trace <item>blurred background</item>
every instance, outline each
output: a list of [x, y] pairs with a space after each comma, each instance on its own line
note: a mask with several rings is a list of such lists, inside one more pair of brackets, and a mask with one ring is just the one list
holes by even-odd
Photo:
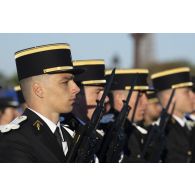
[[0, 33], [0, 84], [3, 88], [0, 93], [0, 96], [16, 96], [12, 89], [18, 83], [15, 63], [14, 54], [16, 51], [35, 46], [43, 44], [56, 43], [70, 43], [73, 60], [82, 59], [104, 59], [106, 63], [107, 68], [117, 67], [118, 68], [148, 68], [151, 73], [168, 68], [171, 68], [181, 66], [187, 66], [191, 67], [193, 73], [195, 73], [195, 33], [120, 33], [58, 33], [60, 34], [52, 33]]

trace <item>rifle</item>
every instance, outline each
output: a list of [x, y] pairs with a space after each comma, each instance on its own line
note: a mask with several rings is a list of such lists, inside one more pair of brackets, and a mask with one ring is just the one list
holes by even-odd
[[[158, 146], [156, 150], [156, 148], [154, 148], [155, 150], [152, 155], [151, 160], [153, 162], [159, 162], [162, 151], [164, 147], [165, 133], [165, 129], [168, 122], [170, 118], [170, 117], [173, 113], [175, 106], [175, 102], [171, 111], [171, 114], [168, 114], [168, 111], [170, 107], [171, 103], [175, 93], [175, 89], [173, 89], [170, 96], [167, 104], [165, 108], [166, 109], [163, 109], [159, 118], [160, 120], [159, 125], [153, 125], [150, 131], [144, 147], [142, 152], [142, 156], [145, 157], [145, 156], [150, 144], [153, 142], [153, 145], [155, 145], [155, 141], [158, 145], [156, 146]], [[158, 144], [157, 142], [158, 139]]]
[[115, 68], [114, 68], [104, 89], [104, 92], [99, 102], [97, 99], [97, 105], [95, 110], [93, 113], [91, 120], [86, 125], [80, 126], [75, 136], [74, 137], [72, 146], [68, 152], [66, 158], [66, 162], [88, 162], [92, 159], [90, 159], [94, 154], [94, 150], [96, 143], [96, 130], [98, 126], [104, 112], [104, 102], [108, 93], [109, 93], [114, 77], [115, 73]]
[[132, 118], [131, 119], [131, 123], [135, 122], [134, 121], [134, 119], [137, 108], [140, 96], [140, 92], [141, 93], [139, 90], [136, 98], [136, 100], [135, 105], [133, 111]]
[[121, 152], [123, 149], [125, 142], [126, 134], [125, 136], [124, 128], [125, 122], [130, 110], [131, 109], [129, 105], [128, 105], [135, 85], [137, 81], [138, 75], [136, 75], [136, 77], [130, 89], [127, 97], [126, 100], [123, 100], [123, 106], [120, 112], [115, 121], [112, 125], [110, 130], [105, 134], [101, 149], [100, 150], [100, 157], [99, 155], [100, 162], [118, 162], [120, 158]]
[[165, 146], [166, 139], [165, 134], [165, 129], [168, 122], [173, 113], [175, 107], [175, 103], [174, 102], [172, 110], [170, 115], [167, 114], [166, 121], [165, 120], [164, 130], [161, 132], [160, 133], [158, 146], [154, 153], [152, 160], [151, 158], [152, 162], [159, 162], [161, 158], [162, 153]]

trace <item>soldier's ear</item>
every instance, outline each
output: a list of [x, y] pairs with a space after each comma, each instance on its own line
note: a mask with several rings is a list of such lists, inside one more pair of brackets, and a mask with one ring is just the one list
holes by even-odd
[[122, 92], [118, 92], [120, 93], [116, 93], [116, 99], [118, 103], [118, 105], [123, 106], [123, 100], [126, 100], [126, 97], [124, 93]]
[[177, 99], [175, 95], [174, 94], [172, 101], [172, 102], [176, 102]]
[[34, 83], [33, 86], [33, 90], [34, 94], [40, 98], [43, 98], [43, 91], [42, 86], [38, 83]]
[[118, 92], [114, 94], [115, 100], [117, 100], [121, 101], [121, 100], [123, 97], [121, 93]]

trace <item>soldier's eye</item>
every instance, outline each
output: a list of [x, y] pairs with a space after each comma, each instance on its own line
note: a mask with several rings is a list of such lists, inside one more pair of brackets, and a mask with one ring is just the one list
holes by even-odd
[[69, 81], [66, 81], [62, 82], [62, 84], [66, 85], [68, 82]]

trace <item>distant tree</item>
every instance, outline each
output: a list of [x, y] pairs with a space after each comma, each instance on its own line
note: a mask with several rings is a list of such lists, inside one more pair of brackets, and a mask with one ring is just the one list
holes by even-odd
[[9, 88], [13, 88], [14, 86], [18, 84], [18, 78], [16, 73], [10, 76], [5, 76], [1, 71], [0, 73], [0, 85], [5, 89]]
[[150, 74], [152, 74], [156, 72], [159, 72], [164, 70], [171, 69], [179, 67], [190, 67], [193, 73], [195, 70], [195, 66], [192, 65], [189, 61], [181, 60], [176, 60], [174, 61], [170, 61], [159, 63], [147, 65], [148, 68], [150, 72]]
[[19, 83], [17, 74], [16, 73], [14, 74], [7, 79], [9, 80], [7, 80], [9, 84], [9, 86], [14, 86], [19, 84], [17, 83]]

